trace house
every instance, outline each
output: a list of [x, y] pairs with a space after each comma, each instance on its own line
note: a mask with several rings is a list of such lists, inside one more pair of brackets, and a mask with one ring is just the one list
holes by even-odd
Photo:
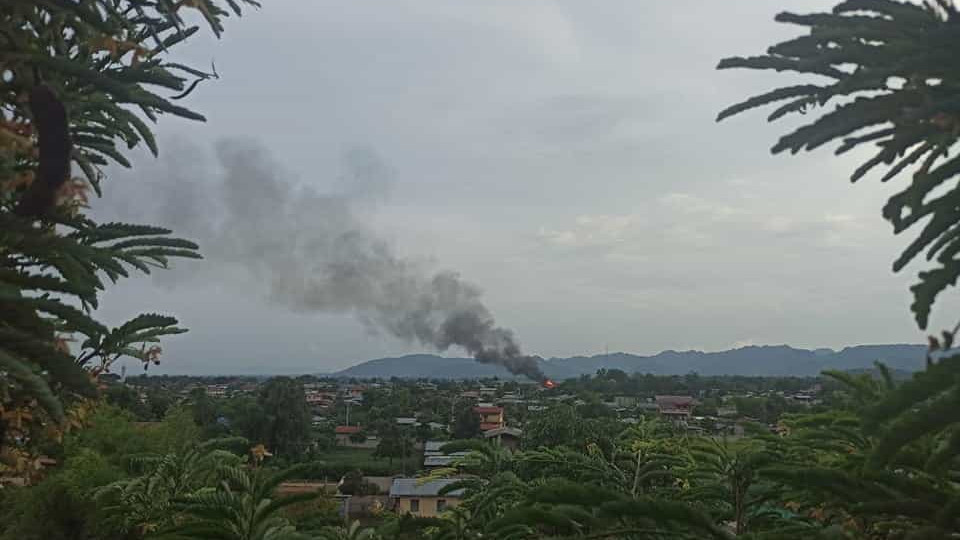
[[441, 450], [442, 447], [451, 441], [440, 441], [430, 440], [424, 442], [424, 455], [428, 456], [431, 455], [441, 455], [443, 454]]
[[717, 415], [721, 417], [733, 417], [737, 416], [738, 412], [736, 407], [730, 406], [722, 406], [717, 409]]
[[221, 398], [226, 397], [228, 388], [226, 384], [212, 384], [206, 386], [205, 390], [207, 395], [214, 398]]
[[332, 392], [328, 392], [313, 390], [305, 391], [305, 399], [308, 405], [317, 407], [326, 408], [330, 406], [335, 402], [336, 394]]
[[522, 430], [514, 427], [502, 427], [488, 430], [483, 433], [484, 437], [488, 440], [495, 441], [501, 446], [515, 451], [519, 449], [522, 434]]
[[442, 479], [426, 481], [416, 478], [395, 478], [391, 486], [389, 494], [392, 506], [398, 513], [407, 513], [421, 517], [435, 517], [447, 509], [458, 506], [461, 502], [464, 490], [458, 489], [443, 495], [439, 494], [441, 489], [457, 481], [457, 479]]
[[469, 454], [466, 450], [459, 452], [455, 452], [448, 454], [425, 455], [424, 460], [424, 468], [428, 469], [440, 467], [450, 467], [454, 461]]
[[480, 417], [480, 427], [481, 431], [486, 431], [497, 428], [504, 427], [505, 423], [504, 416], [504, 409], [498, 406], [494, 406], [487, 404], [481, 404], [473, 409]]
[[396, 417], [395, 421], [397, 425], [415, 427], [419, 425], [419, 423], [416, 418], [412, 417]]
[[639, 402], [636, 407], [636, 408], [640, 414], [654, 415], [659, 413], [659, 408], [656, 402]]
[[616, 407], [622, 407], [627, 408], [636, 407], [639, 402], [639, 398], [636, 396], [619, 395], [621, 396], [615, 396], [613, 402]]
[[447, 454], [442, 451], [443, 446], [450, 443], [450, 441], [440, 441], [433, 440], [429, 441], [425, 441], [423, 445], [424, 457], [424, 468], [445, 467], [449, 466], [457, 458], [467, 455], [469, 452], [464, 451], [451, 453]]
[[377, 436], [373, 435], [367, 435], [361, 439], [356, 435], [362, 432], [361, 426], [337, 426], [335, 429], [335, 440], [337, 445], [352, 448], [375, 449], [380, 442]]
[[352, 443], [350, 437], [361, 432], [360, 426], [348, 426], [342, 425], [340, 426], [336, 426], [334, 431], [337, 445], [348, 446]]
[[345, 389], [343, 393], [345, 398], [354, 400], [363, 401], [365, 387], [361, 386], [353, 386]]
[[691, 416], [695, 402], [693, 397], [689, 396], [658, 395], [654, 397], [658, 408], [659, 414], [663, 417], [674, 422], [686, 422]]

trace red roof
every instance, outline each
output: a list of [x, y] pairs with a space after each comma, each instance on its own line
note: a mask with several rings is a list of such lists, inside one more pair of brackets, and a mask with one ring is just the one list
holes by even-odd
[[474, 411], [480, 414], [499, 414], [503, 412], [503, 407], [493, 406], [491, 407], [474, 407]]
[[336, 434], [348, 434], [359, 433], [361, 429], [359, 426], [336, 426], [335, 431]]
[[694, 402], [694, 398], [690, 396], [664, 395], [658, 395], [654, 397], [659, 407], [674, 408], [690, 407]]

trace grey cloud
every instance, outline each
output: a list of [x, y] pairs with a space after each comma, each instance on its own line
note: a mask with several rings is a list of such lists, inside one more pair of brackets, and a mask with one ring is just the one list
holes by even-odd
[[[116, 216], [142, 223], [164, 215], [180, 235], [200, 237], [207, 261], [177, 263], [177, 268], [109, 294], [104, 307], [119, 316], [138, 309], [160, 309], [180, 316], [193, 331], [166, 342], [171, 362], [196, 362], [196, 371], [217, 371], [237, 356], [263, 357], [262, 371], [328, 368], [371, 357], [423, 350], [424, 346], [365, 330], [379, 323], [356, 324], [356, 313], [320, 314], [300, 304], [295, 314], [283, 302], [296, 290], [274, 285], [269, 269], [239, 270], [230, 238], [212, 242], [228, 204], [264, 221], [263, 235], [281, 228], [268, 220], [280, 206], [301, 224], [312, 223], [311, 208], [347, 201], [366, 255], [382, 241], [398, 260], [433, 276], [435, 259], [483, 286], [483, 301], [502, 326], [516, 329], [526, 348], [545, 356], [596, 352], [604, 346], [645, 353], [677, 347], [725, 348], [737, 340], [835, 347], [857, 342], [920, 340], [908, 310], [910, 273], [892, 275], [889, 264], [906, 241], [892, 235], [879, 210], [895, 187], [867, 179], [852, 187], [845, 179], [861, 156], [834, 157], [829, 149], [803, 156], [769, 156], [769, 148], [791, 122], [769, 127], [760, 112], [714, 124], [715, 113], [730, 104], [791, 77], [713, 69], [722, 56], [757, 53], [800, 30], [772, 22], [777, 11], [813, 12], [831, 7], [833, 0], [766, 2], [595, 2], [548, 0], [453, 3], [440, 0], [402, 0], [386, 3], [277, 0], [229, 25], [223, 41], [197, 41], [180, 60], [207, 66], [213, 58], [223, 79], [201, 86], [184, 103], [209, 117], [206, 125], [160, 121], [161, 160], [139, 159], [133, 175], [109, 171], [105, 195]], [[224, 171], [209, 151], [216, 139], [255, 133], [283, 183], [307, 190], [283, 198], [261, 185], [261, 201], [236, 201], [214, 189]], [[375, 166], [353, 142], [367, 141], [388, 159]], [[245, 248], [244, 257], [276, 249], [261, 241]], [[323, 303], [346, 305], [335, 293], [315, 292]], [[285, 270], [298, 283], [309, 283], [311, 273]], [[303, 245], [317, 240], [299, 229], [295, 237]], [[347, 165], [347, 152], [357, 152], [358, 166]], [[940, 313], [948, 316], [956, 304], [945, 302]], [[346, 247], [321, 243], [331, 253]]]
[[[364, 212], [370, 209], [369, 203], [381, 197], [392, 172], [375, 150], [366, 147], [351, 149], [344, 154], [344, 174], [335, 184], [340, 190], [322, 194], [310, 187], [295, 184], [266, 149], [252, 141], [235, 139], [220, 141], [215, 149], [220, 170], [204, 180], [185, 186], [179, 171], [140, 179], [161, 196], [155, 202], [155, 221], [175, 227], [199, 241], [212, 265], [232, 265], [249, 272], [253, 280], [263, 284], [273, 302], [304, 312], [326, 312], [352, 314], [375, 330], [383, 330], [399, 338], [442, 350], [460, 346], [481, 362], [500, 364], [515, 373], [543, 379], [534, 361], [522, 354], [512, 331], [497, 326], [493, 316], [481, 299], [481, 290], [452, 271], [433, 272], [421, 262], [399, 256], [392, 245], [365, 224]], [[197, 150], [185, 150], [181, 155], [199, 161]], [[253, 288], [240, 294], [255, 295], [264, 293]], [[214, 277], [209, 270], [203, 274], [206, 281]]]

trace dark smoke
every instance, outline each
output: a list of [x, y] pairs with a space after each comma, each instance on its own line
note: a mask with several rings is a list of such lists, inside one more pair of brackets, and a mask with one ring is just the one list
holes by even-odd
[[[205, 174], [197, 160], [176, 163], [154, 180], [128, 179], [140, 202], [144, 200], [144, 181], [151, 182], [149, 204], [126, 205], [130, 207], [154, 206], [162, 210], [157, 220], [199, 243], [206, 258], [242, 267], [264, 285], [271, 300], [296, 310], [351, 313], [370, 327], [443, 351], [455, 346], [462, 347], [480, 362], [501, 365], [513, 373], [540, 381], [544, 379], [534, 358], [523, 355], [512, 331], [497, 326], [493, 316], [481, 300], [481, 290], [452, 271], [432, 272], [417, 260], [399, 257], [389, 243], [364, 224], [362, 218], [387, 190], [393, 173], [372, 149], [357, 148], [344, 155], [344, 173], [335, 192], [326, 194], [292, 182], [261, 145], [235, 139], [217, 144], [218, 172]], [[175, 149], [177, 155], [197, 156], [197, 150]], [[172, 274], [179, 279], [197, 279], [182, 272]]]

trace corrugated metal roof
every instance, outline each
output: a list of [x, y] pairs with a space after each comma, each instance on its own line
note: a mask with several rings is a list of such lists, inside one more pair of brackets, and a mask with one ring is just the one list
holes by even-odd
[[692, 405], [694, 401], [694, 398], [690, 396], [670, 395], [656, 395], [655, 400], [659, 406], [669, 405], [671, 406], [688, 405]]
[[[437, 496], [442, 488], [456, 481], [456, 479], [440, 479], [423, 482], [422, 479], [414, 478], [395, 478], [390, 489], [390, 497], [397, 497]], [[458, 489], [445, 495], [447, 497], [457, 497], [462, 496], [464, 489]]]
[[522, 430], [518, 428], [510, 427], [506, 426], [488, 430], [483, 433], [484, 437], [488, 438], [495, 437], [499, 435], [509, 435], [518, 438], [522, 436]]
[[475, 406], [474, 411], [480, 414], [499, 414], [503, 412], [503, 408], [496, 406]]
[[424, 457], [424, 467], [435, 467], [446, 466], [450, 465], [455, 458], [454, 456], [440, 455], [429, 455]]
[[447, 444], [451, 441], [425, 441], [424, 446], [424, 452], [440, 452], [440, 448], [446, 444]]

